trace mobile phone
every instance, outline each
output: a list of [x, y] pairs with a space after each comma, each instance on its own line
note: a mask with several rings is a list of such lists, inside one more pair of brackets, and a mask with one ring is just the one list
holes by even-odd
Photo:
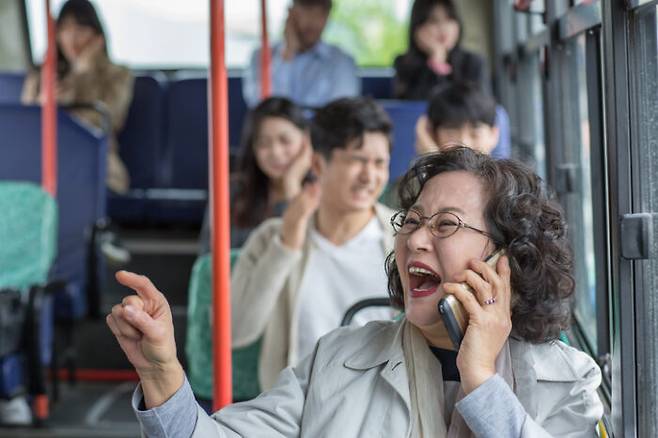
[[[438, 310], [443, 320], [451, 340], [456, 349], [459, 349], [468, 323], [468, 314], [455, 296], [448, 293], [445, 297], [441, 298], [438, 304]], [[484, 261], [490, 266], [495, 267], [497, 262], [501, 255], [504, 255], [504, 250], [499, 250], [488, 256]], [[463, 284], [469, 292], [474, 293], [472, 289], [465, 281]]]

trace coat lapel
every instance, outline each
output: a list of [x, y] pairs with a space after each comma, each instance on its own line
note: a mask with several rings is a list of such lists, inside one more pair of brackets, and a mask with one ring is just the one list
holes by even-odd
[[535, 390], [536, 386], [537, 378], [534, 367], [535, 367], [534, 359], [530, 353], [527, 343], [510, 338], [509, 343], [514, 379], [514, 391], [517, 397], [531, 418], [537, 417], [537, 399]]
[[404, 361], [404, 354], [402, 348], [402, 320], [382, 327], [382, 331], [375, 332], [371, 338], [366, 339], [361, 349], [345, 361], [344, 366], [350, 369], [365, 371], [385, 364], [379, 375], [394, 389], [404, 402], [408, 412], [410, 413], [410, 397], [407, 371]]

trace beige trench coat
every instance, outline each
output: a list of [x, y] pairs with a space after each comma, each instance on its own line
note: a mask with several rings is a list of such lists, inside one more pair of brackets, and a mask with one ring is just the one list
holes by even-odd
[[[357, 329], [345, 328], [330, 333], [320, 340], [314, 353], [295, 368], [285, 368], [274, 388], [253, 400], [229, 406], [210, 417], [199, 407], [196, 424], [192, 438], [231, 437], [408, 437], [410, 433], [410, 399], [406, 365], [400, 339], [400, 323], [377, 321]], [[538, 345], [509, 339], [514, 381], [514, 393], [525, 410], [521, 438], [544, 438], [553, 437], [580, 438], [596, 436], [595, 427], [604, 410], [596, 392], [601, 380], [599, 368], [589, 356], [558, 341]], [[482, 438], [498, 438], [495, 429]], [[435, 376], [433, 381], [442, 382], [442, 376]]]

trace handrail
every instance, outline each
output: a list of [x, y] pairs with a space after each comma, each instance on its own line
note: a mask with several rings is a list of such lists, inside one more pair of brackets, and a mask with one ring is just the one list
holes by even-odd
[[211, 234], [213, 275], [212, 279], [213, 301], [212, 307], [213, 329], [213, 409], [218, 410], [232, 402], [231, 332], [230, 281], [230, 242], [228, 136], [228, 112], [227, 101], [228, 81], [225, 63], [225, 37], [224, 0], [210, 0], [211, 28], [211, 59], [209, 87], [209, 142], [210, 208], [212, 221]]
[[44, 0], [46, 9], [47, 34], [48, 44], [41, 76], [41, 88], [43, 91], [45, 99], [42, 103], [42, 114], [41, 118], [42, 130], [42, 185], [45, 191], [56, 197], [57, 191], [57, 107], [55, 94], [56, 84], [56, 68], [57, 56], [54, 21], [50, 12], [50, 0]]
[[269, 43], [269, 39], [267, 21], [267, 0], [261, 0], [261, 51], [260, 53], [261, 57], [260, 61], [261, 95], [261, 99], [265, 99], [271, 95], [271, 80], [272, 82], [271, 73], [271, 51]]
[[341, 327], [349, 325], [354, 317], [356, 313], [365, 308], [372, 307], [391, 307], [391, 303], [389, 298], [368, 298], [359, 301], [352, 305], [345, 313], [343, 318], [341, 322]]

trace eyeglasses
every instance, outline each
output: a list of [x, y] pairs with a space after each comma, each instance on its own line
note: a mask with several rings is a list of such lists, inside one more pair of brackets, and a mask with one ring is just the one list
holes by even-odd
[[429, 217], [423, 216], [415, 210], [400, 210], [394, 214], [391, 220], [391, 224], [396, 234], [400, 234], [405, 235], [413, 233], [424, 225], [427, 225], [433, 236], [443, 239], [451, 236], [457, 232], [460, 228], [467, 228], [490, 238], [495, 241], [492, 235], [489, 233], [464, 223], [460, 217], [453, 213], [444, 211], [440, 211]]

